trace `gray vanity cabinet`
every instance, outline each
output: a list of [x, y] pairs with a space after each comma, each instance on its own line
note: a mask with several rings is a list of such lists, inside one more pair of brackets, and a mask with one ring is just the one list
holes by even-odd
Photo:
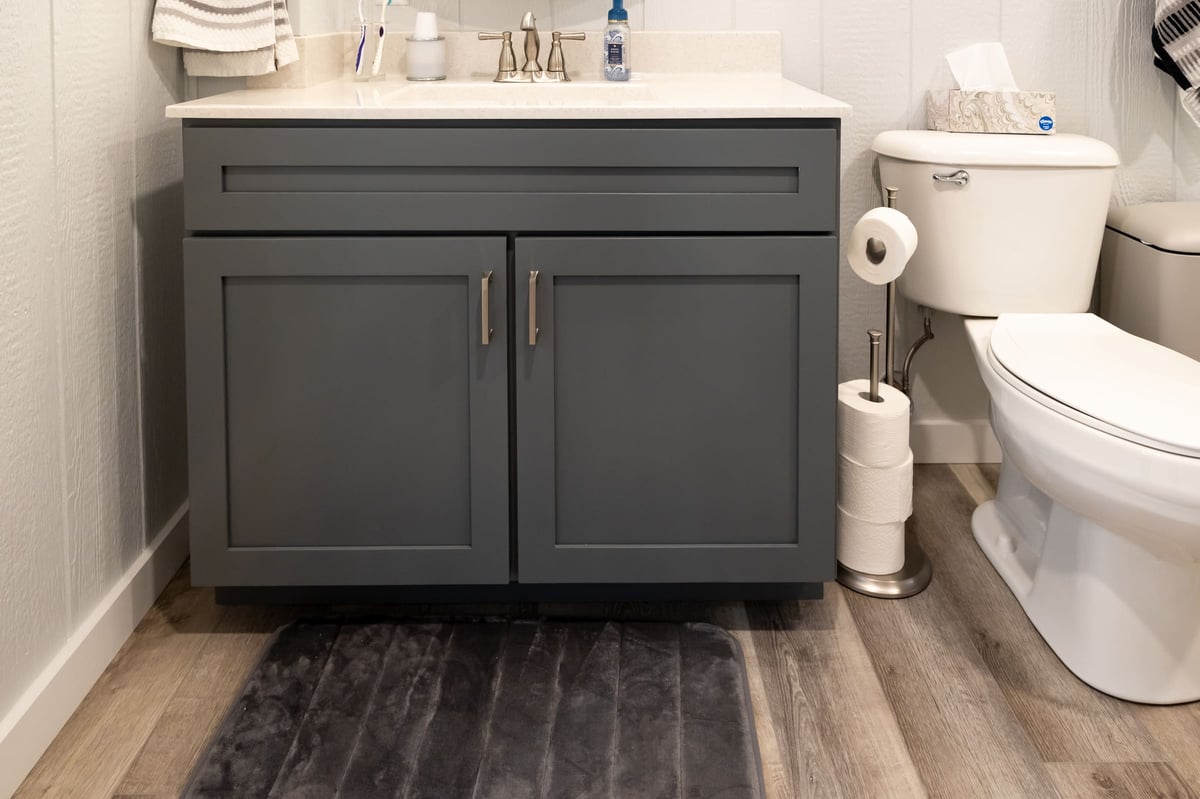
[[[188, 238], [185, 243], [192, 510], [194, 580], [207, 585], [344, 585], [508, 583], [509, 567], [507, 247], [505, 238], [317, 238]], [[484, 344], [485, 310], [490, 337]]]
[[185, 123], [185, 271], [193, 580], [230, 596], [325, 586], [425, 598], [795, 596], [834, 577], [839, 122], [831, 119], [505, 122], [190, 120]]
[[826, 237], [730, 237], [580, 238], [518, 238], [516, 246], [517, 412], [519, 573], [523, 582], [784, 582], [824, 580], [833, 561], [834, 425], [835, 350], [829, 344], [836, 331], [836, 238]]

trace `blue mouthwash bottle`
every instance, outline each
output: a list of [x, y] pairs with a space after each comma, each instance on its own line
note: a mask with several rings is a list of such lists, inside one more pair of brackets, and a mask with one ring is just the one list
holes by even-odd
[[630, 59], [630, 35], [631, 31], [628, 21], [628, 12], [623, 6], [624, 0], [613, 0], [613, 6], [609, 13], [607, 26], [604, 32], [604, 41], [603, 68], [605, 79], [612, 81], [627, 81], [631, 78]]

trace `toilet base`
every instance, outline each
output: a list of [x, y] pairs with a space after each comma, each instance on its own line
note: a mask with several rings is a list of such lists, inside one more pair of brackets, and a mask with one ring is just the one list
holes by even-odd
[[1200, 700], [1200, 564], [1179, 552], [1168, 558], [1081, 516], [1041, 492], [1005, 460], [997, 500], [981, 505], [974, 513], [972, 527], [976, 541], [1022, 605], [1030, 620], [1063, 663], [1083, 681], [1103, 692], [1125, 700], [1159, 705]]

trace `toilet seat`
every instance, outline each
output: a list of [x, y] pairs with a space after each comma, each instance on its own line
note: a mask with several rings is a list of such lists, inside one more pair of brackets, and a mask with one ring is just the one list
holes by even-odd
[[988, 359], [1005, 381], [1037, 403], [1093, 428], [1138, 444], [1185, 457], [1200, 458], [1200, 362], [1128, 333], [1091, 314], [1002, 314], [997, 320], [990, 336]]

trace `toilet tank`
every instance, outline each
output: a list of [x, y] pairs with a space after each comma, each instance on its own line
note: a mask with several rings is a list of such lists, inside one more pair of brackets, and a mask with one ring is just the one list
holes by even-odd
[[1150, 203], [1114, 209], [1109, 215], [1101, 256], [1101, 315], [1117, 326], [1137, 336], [1148, 339], [1200, 361], [1200, 260], [1200, 202], [1176, 203]]
[[1090, 305], [1114, 174], [1119, 162], [1116, 152], [1104, 142], [1076, 135], [969, 134], [928, 131], [888, 131], [874, 139], [882, 185], [899, 188], [897, 208], [910, 217], [919, 232], [919, 247], [898, 283], [899, 293], [912, 301], [939, 310], [970, 316], [995, 316], [1009, 312], [1083, 312]]

